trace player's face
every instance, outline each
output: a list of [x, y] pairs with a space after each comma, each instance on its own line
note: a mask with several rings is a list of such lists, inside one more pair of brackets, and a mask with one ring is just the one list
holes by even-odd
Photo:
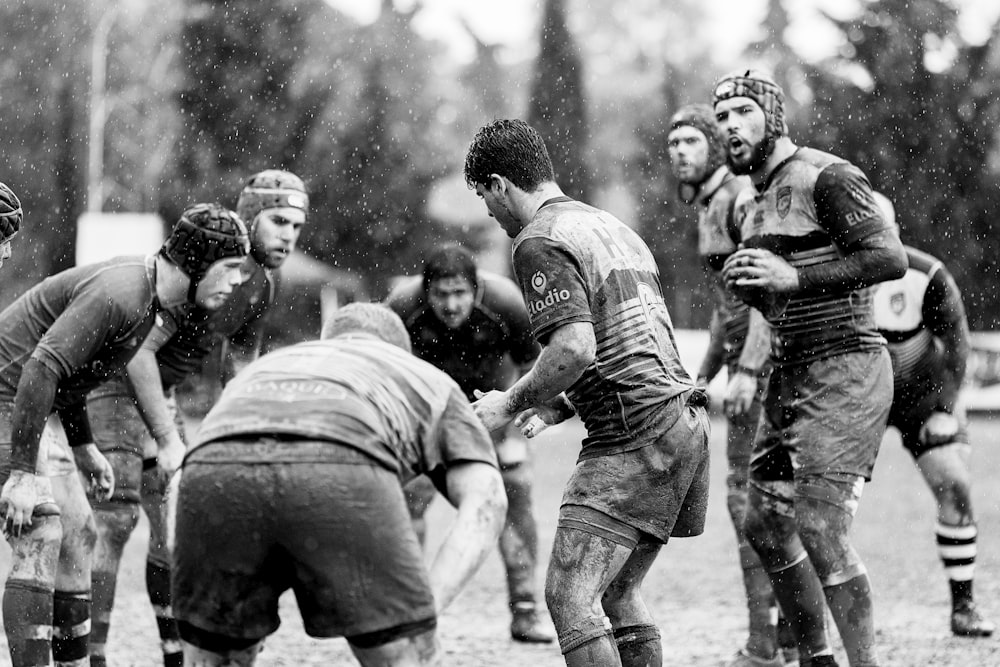
[[0, 244], [0, 268], [5, 261], [11, 257], [12, 254], [11, 243], [9, 240]]
[[471, 282], [465, 277], [455, 276], [441, 278], [430, 282], [428, 287], [427, 298], [429, 306], [436, 317], [449, 328], [455, 329], [460, 327], [468, 320], [473, 308], [475, 296], [475, 289]]
[[477, 195], [481, 197], [486, 205], [490, 216], [494, 217], [510, 238], [515, 238], [522, 228], [510, 210], [506, 192], [495, 177], [491, 177], [490, 183], [486, 185], [477, 183], [476, 188]]
[[687, 125], [683, 125], [674, 129], [669, 133], [667, 142], [669, 158], [674, 176], [683, 183], [698, 184], [704, 181], [707, 176], [706, 172], [708, 164], [709, 148], [708, 141], [702, 132], [694, 127]]
[[302, 228], [306, 220], [306, 212], [292, 206], [262, 210], [251, 224], [253, 231], [251, 240], [253, 257], [262, 265], [272, 269], [279, 268], [295, 248]]
[[216, 310], [222, 307], [231, 295], [234, 289], [244, 281], [244, 275], [242, 269], [245, 260], [240, 257], [229, 257], [218, 261], [211, 265], [196, 287], [195, 298], [195, 304], [207, 310]]
[[725, 138], [727, 151], [727, 161], [734, 174], [750, 174], [763, 167], [773, 143], [766, 138], [766, 118], [762, 109], [749, 97], [734, 97], [717, 102], [715, 106], [716, 119]]

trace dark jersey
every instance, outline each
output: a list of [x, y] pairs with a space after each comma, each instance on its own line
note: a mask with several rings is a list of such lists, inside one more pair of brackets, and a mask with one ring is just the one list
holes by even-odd
[[722, 285], [721, 271], [726, 259], [737, 250], [741, 240], [740, 231], [734, 212], [737, 196], [741, 192], [753, 186], [750, 179], [744, 176], [735, 176], [725, 167], [720, 167], [700, 188], [694, 203], [698, 211], [698, 242], [699, 254], [714, 279], [717, 296], [716, 306], [724, 328], [724, 362], [728, 365], [737, 363], [747, 335], [750, 316], [750, 307]]
[[201, 424], [194, 449], [209, 442], [254, 436], [290, 436], [306, 440], [323, 440], [354, 448], [384, 467], [397, 473], [404, 482], [422, 473], [435, 473], [456, 461], [478, 461], [497, 465], [491, 440], [456, 383], [443, 372], [395, 346], [367, 337], [354, 337], [302, 343], [277, 350], [253, 362], [228, 384], [220, 399]]
[[199, 370], [203, 361], [221, 340], [227, 340], [249, 349], [259, 349], [266, 310], [273, 301], [274, 281], [270, 271], [254, 263], [255, 271], [246, 281], [236, 288], [221, 308], [215, 311], [207, 311], [187, 303], [167, 310], [145, 344], [155, 351], [164, 390], [176, 385]]
[[878, 328], [887, 341], [892, 361], [896, 396], [909, 395], [928, 390], [939, 384], [945, 358], [938, 339], [951, 340], [956, 333], [963, 335], [967, 328], [966, 317], [960, 292], [952, 277], [942, 263], [933, 256], [907, 246], [908, 269], [904, 277], [877, 285], [874, 299], [875, 317]]
[[682, 365], [676, 347], [672, 325], [662, 294], [657, 267], [647, 246], [635, 232], [609, 213], [566, 198], [547, 201], [515, 239], [512, 250], [515, 273], [526, 302], [535, 337], [543, 344], [554, 329], [567, 324], [584, 322], [592, 324], [596, 339], [596, 359], [566, 393], [589, 432], [583, 444], [583, 457], [633, 449], [647, 444], [677, 421], [682, 406], [668, 400], [692, 388], [691, 379]]
[[506, 360], [508, 355], [513, 362], [520, 365], [530, 363], [538, 356], [539, 348], [532, 336], [530, 323], [523, 299], [515, 283], [501, 276], [479, 271], [477, 278], [477, 288], [471, 313], [463, 325], [455, 329], [449, 328], [436, 316], [427, 302], [421, 277], [409, 278], [389, 295], [387, 303], [402, 319], [410, 335], [414, 354], [444, 371], [457, 382], [467, 397], [472, 400], [474, 390], [506, 389], [507, 373]]
[[[844, 256], [844, 248], [872, 234], [891, 230], [874, 201], [870, 184], [862, 172], [847, 161], [815, 149], [800, 148], [774, 170], [746, 208], [740, 210], [743, 243], [747, 248], [763, 248], [781, 256], [795, 268], [836, 261]], [[804, 290], [790, 295], [786, 308], [776, 313], [765, 313], [772, 327], [772, 360], [779, 365], [801, 363], [848, 352], [874, 349], [885, 344], [875, 326], [872, 308], [872, 291], [871, 287], [853, 290]]]
[[154, 257], [117, 257], [95, 264], [69, 269], [46, 279], [25, 293], [0, 314], [0, 402], [13, 402], [24, 365], [30, 357], [40, 361], [58, 378], [54, 407], [59, 408], [81, 401], [88, 391], [104, 382], [120, 371], [134, 355], [153, 326], [158, 306], [156, 299]]

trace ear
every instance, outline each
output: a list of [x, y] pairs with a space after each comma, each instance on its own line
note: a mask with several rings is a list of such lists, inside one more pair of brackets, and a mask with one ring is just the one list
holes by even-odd
[[507, 190], [507, 182], [505, 178], [495, 173], [489, 174], [487, 185], [487, 189], [493, 191], [497, 194], [505, 194]]

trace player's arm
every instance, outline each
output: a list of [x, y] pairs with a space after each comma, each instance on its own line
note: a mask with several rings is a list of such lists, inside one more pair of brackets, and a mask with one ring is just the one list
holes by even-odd
[[717, 305], [712, 311], [709, 329], [709, 344], [698, 371], [696, 385], [706, 387], [724, 366], [724, 353], [725, 333], [720, 309]]
[[459, 593], [495, 546], [506, 516], [507, 502], [502, 480], [497, 468], [487, 463], [475, 461], [460, 461], [449, 466], [445, 472], [448, 500], [458, 511], [430, 567], [429, 578], [439, 612], [446, 608]]
[[68, 443], [71, 447], [77, 467], [86, 480], [88, 492], [100, 502], [109, 499], [113, 491], [115, 483], [113, 469], [94, 441], [88, 417], [85, 397], [81, 396], [56, 410], [66, 435]]
[[505, 392], [492, 391], [484, 395], [472, 405], [488, 430], [495, 430], [503, 426], [524, 410], [559, 400], [560, 394], [572, 386], [596, 357], [596, 339], [592, 324], [588, 322], [571, 322], [555, 328], [550, 335], [532, 369]]
[[939, 381], [941, 386], [937, 411], [953, 414], [966, 373], [968, 358], [971, 352], [971, 346], [967, 319], [959, 288], [950, 274], [942, 265], [932, 275], [926, 291], [923, 306], [924, 321], [932, 333], [940, 340], [944, 363]]
[[760, 380], [769, 360], [770, 350], [770, 326], [763, 315], [756, 308], [750, 308], [747, 333], [735, 372], [729, 379], [724, 400], [724, 405], [727, 415], [732, 417], [741, 415], [749, 411], [758, 392]]
[[162, 379], [155, 350], [143, 346], [126, 366], [126, 375], [140, 414], [146, 426], [157, 445], [157, 466], [162, 474], [169, 476], [179, 467], [185, 452], [185, 445], [175, 422], [163, 390]]

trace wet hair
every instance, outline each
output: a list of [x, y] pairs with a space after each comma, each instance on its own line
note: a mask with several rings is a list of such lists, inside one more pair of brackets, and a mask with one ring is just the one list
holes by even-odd
[[388, 307], [382, 304], [356, 302], [344, 306], [336, 310], [328, 317], [323, 326], [321, 338], [330, 339], [347, 334], [356, 333], [369, 334], [411, 353], [410, 337], [401, 318]]
[[475, 188], [477, 184], [487, 184], [491, 174], [497, 174], [506, 178], [517, 187], [527, 192], [534, 192], [541, 184], [555, 180], [552, 162], [541, 135], [523, 120], [515, 119], [498, 119], [480, 128], [473, 140], [467, 154], [464, 169], [465, 179], [470, 188]]
[[426, 260], [422, 271], [423, 283], [423, 288], [426, 293], [434, 281], [445, 278], [458, 277], [467, 279], [475, 290], [477, 286], [477, 266], [473, 254], [463, 246], [456, 244], [447, 244], [434, 251]]

